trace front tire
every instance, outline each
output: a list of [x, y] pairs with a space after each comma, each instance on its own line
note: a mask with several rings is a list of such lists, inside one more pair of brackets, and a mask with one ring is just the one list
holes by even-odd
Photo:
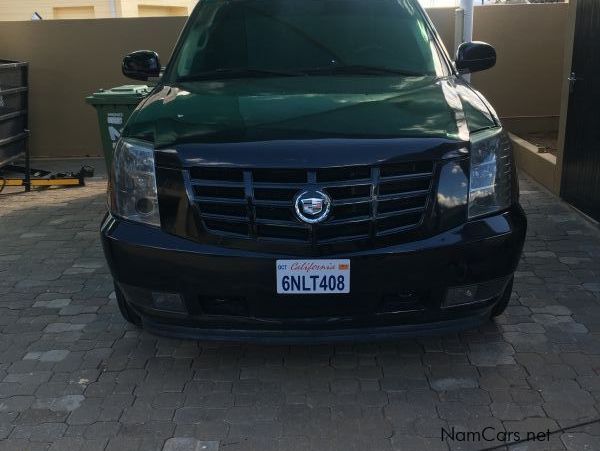
[[512, 276], [506, 287], [506, 288], [500, 299], [492, 311], [491, 317], [494, 318], [504, 313], [508, 306], [511, 298], [514, 280], [514, 276]]
[[126, 321], [139, 327], [142, 325], [141, 317], [131, 309], [128, 304], [122, 291], [115, 282], [114, 286], [116, 298], [119, 309], [122, 316]]

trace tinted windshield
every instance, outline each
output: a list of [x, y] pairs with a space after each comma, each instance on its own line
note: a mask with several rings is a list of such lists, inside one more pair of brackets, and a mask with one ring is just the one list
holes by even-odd
[[236, 77], [352, 74], [381, 75], [443, 75], [443, 66], [438, 48], [429, 32], [421, 11], [412, 0], [201, 0], [191, 18], [181, 46], [166, 77], [174, 81]]

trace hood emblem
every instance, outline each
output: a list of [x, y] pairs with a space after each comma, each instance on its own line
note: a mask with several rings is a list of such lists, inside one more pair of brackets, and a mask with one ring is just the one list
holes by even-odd
[[311, 224], [322, 222], [328, 217], [331, 207], [331, 200], [327, 194], [317, 190], [305, 190], [296, 195], [294, 202], [295, 211], [298, 218], [302, 221]]

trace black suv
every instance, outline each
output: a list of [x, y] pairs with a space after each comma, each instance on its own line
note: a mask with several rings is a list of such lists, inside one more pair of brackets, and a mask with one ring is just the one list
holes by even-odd
[[201, 0], [193, 12], [163, 74], [157, 53], [138, 50], [123, 60], [123, 73], [139, 81], [159, 76], [158, 85], [133, 113], [116, 148], [109, 188], [109, 208], [101, 230], [105, 253], [113, 274], [119, 306], [125, 319], [157, 333], [202, 339], [303, 342], [393, 338], [401, 335], [472, 328], [503, 312], [511, 296], [513, 277], [525, 239], [526, 219], [518, 201], [518, 186], [510, 142], [491, 106], [460, 75], [494, 66], [497, 54], [487, 43], [463, 43], [451, 62], [427, 15], [415, 0]]

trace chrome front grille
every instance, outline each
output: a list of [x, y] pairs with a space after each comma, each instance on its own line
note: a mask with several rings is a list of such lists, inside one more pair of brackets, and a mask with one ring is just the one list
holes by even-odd
[[[205, 229], [212, 234], [231, 237], [316, 244], [375, 238], [398, 234], [418, 228], [422, 222], [432, 188], [434, 162], [408, 162], [375, 166], [363, 166], [317, 169], [251, 169], [207, 166], [199, 166], [188, 168], [193, 202], [197, 208]], [[316, 188], [325, 192], [332, 200], [331, 214], [323, 223], [307, 224], [297, 218], [294, 211], [294, 198], [302, 189]]]

